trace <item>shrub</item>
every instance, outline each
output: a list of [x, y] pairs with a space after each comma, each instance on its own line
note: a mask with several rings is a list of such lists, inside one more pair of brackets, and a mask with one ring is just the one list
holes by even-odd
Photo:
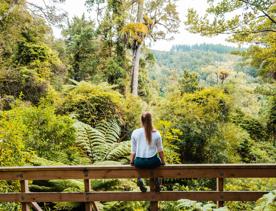
[[227, 121], [228, 115], [231, 105], [230, 97], [221, 90], [216, 88], [208, 88], [192, 93], [187, 93], [182, 95], [178, 94], [174, 94], [167, 99], [161, 106], [160, 111], [161, 115], [160, 119], [169, 121], [173, 123], [172, 127], [180, 130], [183, 135], [179, 137], [182, 141], [179, 146], [182, 152], [182, 159], [190, 161], [204, 162], [203, 149], [207, 139], [214, 135], [218, 129], [218, 125], [222, 122]]
[[35, 72], [34, 71], [24, 67], [25, 68], [20, 68], [17, 70], [14, 69], [1, 71], [0, 76], [0, 96], [9, 95], [16, 97], [20, 97], [23, 100], [29, 101], [35, 104], [38, 104], [40, 98], [46, 95], [49, 84], [46, 80], [39, 78]]
[[264, 126], [256, 119], [248, 115], [246, 115], [240, 111], [239, 110], [235, 112], [232, 112], [230, 116], [230, 120], [234, 123], [238, 125], [244, 129], [249, 133], [251, 138], [254, 140], [267, 140], [268, 136], [265, 126]]
[[[75, 163], [80, 154], [78, 153], [79, 149], [75, 145], [75, 131], [73, 127], [73, 121], [70, 117], [61, 115], [56, 115], [54, 107], [46, 105], [41, 105], [37, 107], [21, 103], [17, 103], [12, 110], [3, 112], [2, 118], [2, 122], [6, 122], [7, 127], [3, 129], [3, 134], [7, 135], [10, 130], [14, 136], [13, 141], [18, 140], [15, 147], [24, 149], [23, 145], [30, 151], [34, 152], [40, 157], [55, 161], [59, 161], [63, 163]], [[16, 158], [21, 154], [13, 152], [15, 156], [10, 156]], [[11, 151], [14, 147], [10, 146]], [[16, 161], [12, 164], [15, 165]]]
[[100, 122], [104, 120], [115, 119], [122, 123], [122, 101], [123, 99], [121, 95], [106, 84], [94, 85], [87, 82], [80, 82], [75, 85], [70, 87], [70, 89], [66, 91], [65, 97], [63, 105], [59, 108], [59, 112], [69, 114], [73, 114], [79, 120], [94, 127], [98, 122]]

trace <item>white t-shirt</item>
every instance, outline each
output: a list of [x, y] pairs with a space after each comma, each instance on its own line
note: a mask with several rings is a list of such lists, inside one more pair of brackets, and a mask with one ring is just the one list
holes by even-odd
[[147, 158], [153, 157], [158, 152], [163, 151], [162, 140], [160, 133], [157, 131], [153, 131], [152, 134], [152, 140], [151, 145], [149, 145], [147, 140], [146, 139], [144, 128], [140, 128], [135, 130], [134, 130], [131, 136], [131, 152], [136, 154], [136, 157]]

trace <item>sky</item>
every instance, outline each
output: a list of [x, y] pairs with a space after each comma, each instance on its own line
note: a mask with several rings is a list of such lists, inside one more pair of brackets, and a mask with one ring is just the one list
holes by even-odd
[[[172, 46], [178, 44], [186, 44], [190, 45], [194, 44], [207, 43], [219, 44], [230, 45], [234, 45], [224, 40], [228, 37], [225, 35], [221, 35], [209, 38], [210, 37], [204, 37], [197, 34], [193, 34], [188, 32], [185, 28], [184, 22], [187, 12], [187, 8], [194, 8], [200, 13], [198, 14], [203, 14], [207, 7], [207, 0], [178, 0], [177, 5], [177, 10], [178, 10], [181, 22], [179, 29], [179, 33], [174, 34], [174, 39], [169, 41], [163, 40], [158, 41], [149, 44], [151, 49], [169, 51]], [[67, 12], [70, 18], [76, 16], [80, 16], [84, 13], [87, 13], [89, 17], [89, 15], [84, 4], [86, 0], [66, 0], [61, 6], [62, 9]], [[55, 36], [60, 38], [60, 29], [54, 26], [53, 31]], [[37, 2], [42, 0], [30, 0]]]

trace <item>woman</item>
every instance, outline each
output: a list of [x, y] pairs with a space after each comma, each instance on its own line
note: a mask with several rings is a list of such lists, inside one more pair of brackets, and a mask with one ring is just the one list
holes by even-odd
[[[162, 139], [159, 132], [153, 128], [152, 121], [152, 117], [150, 112], [146, 112], [141, 115], [141, 122], [143, 127], [138, 129], [134, 130], [131, 136], [131, 149], [130, 164], [138, 168], [145, 169], [150, 169], [158, 167], [161, 165], [165, 165], [164, 158], [163, 148], [162, 143]], [[143, 182], [141, 178], [138, 178], [137, 184], [140, 188], [142, 192], [147, 192]], [[156, 180], [156, 184], [159, 190], [160, 189], [158, 180]], [[158, 159], [157, 154], [160, 154]]]

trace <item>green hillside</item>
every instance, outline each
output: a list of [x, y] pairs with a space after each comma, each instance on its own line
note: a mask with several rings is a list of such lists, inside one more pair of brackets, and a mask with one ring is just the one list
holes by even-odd
[[153, 50], [152, 52], [156, 60], [155, 65], [150, 69], [149, 74], [151, 79], [156, 81], [160, 87], [162, 93], [167, 89], [167, 85], [170, 85], [182, 75], [184, 71], [193, 72], [197, 73], [199, 78], [204, 81], [204, 83], [208, 82], [208, 76], [209, 78], [209, 83], [214, 84], [210, 78], [214, 74], [222, 70], [239, 72], [243, 72], [249, 77], [253, 76], [254, 78], [256, 75], [256, 70], [253, 68], [242, 63], [242, 57], [237, 54], [245, 49], [240, 49], [232, 47], [222, 45], [218, 44], [201, 44], [197, 45], [176, 45], [172, 47], [170, 51], [161, 51]]

